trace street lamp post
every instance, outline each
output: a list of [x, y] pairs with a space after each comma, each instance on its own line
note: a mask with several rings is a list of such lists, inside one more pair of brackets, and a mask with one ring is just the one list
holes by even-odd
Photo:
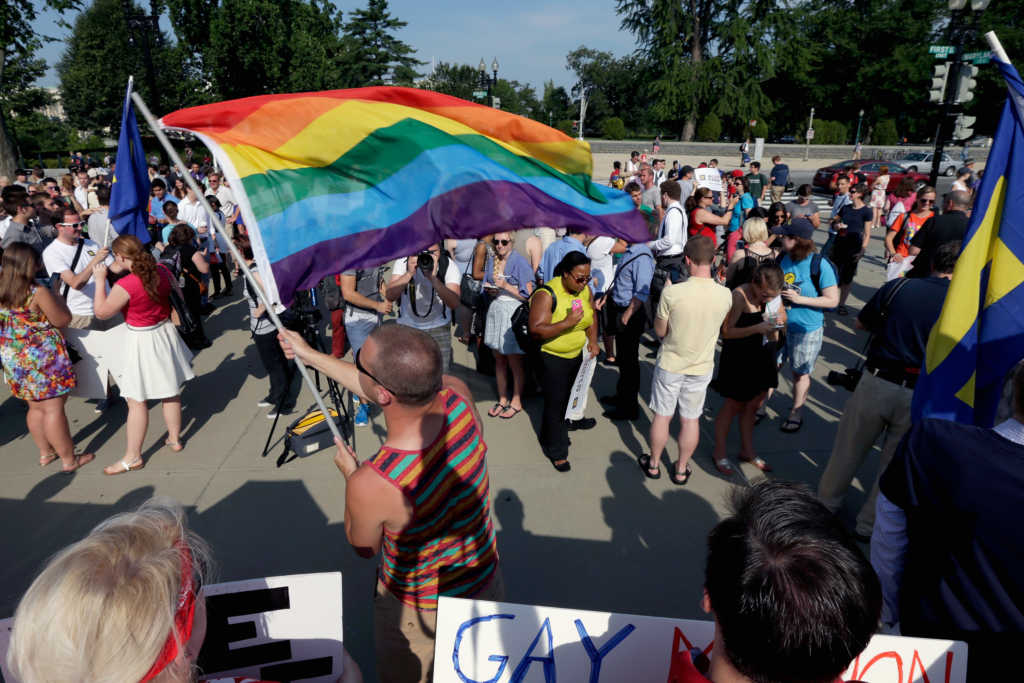
[[855, 146], [859, 144], [862, 121], [865, 112], [862, 108], [859, 112], [858, 122], [856, 134], [855, 139]]
[[584, 122], [588, 104], [587, 97], [588, 91], [592, 89], [593, 86], [587, 86], [582, 89], [580, 99], [580, 114], [578, 136], [579, 141], [584, 139]]
[[809, 157], [809, 147], [811, 138], [813, 135], [813, 122], [815, 110], [812, 106], [810, 113], [808, 128], [805, 134], [805, 147], [803, 160], [807, 161]]
[[482, 57], [478, 66], [480, 77], [480, 83], [482, 87], [486, 87], [487, 97], [487, 101], [490, 106], [494, 107], [493, 96], [493, 89], [496, 85], [497, 81], [497, 76], [499, 65], [495, 56], [491, 64], [493, 76], [488, 76], [486, 63]]

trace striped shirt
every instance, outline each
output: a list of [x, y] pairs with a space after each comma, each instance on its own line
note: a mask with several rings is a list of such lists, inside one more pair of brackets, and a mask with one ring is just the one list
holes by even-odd
[[481, 431], [467, 402], [452, 389], [446, 388], [439, 392], [445, 406], [445, 425], [432, 443], [422, 451], [409, 451], [383, 447], [367, 461], [371, 467], [400, 490], [413, 508], [411, 521], [398, 533], [384, 529], [380, 578], [385, 587], [404, 603], [420, 610], [437, 610], [437, 596], [470, 597], [486, 587], [493, 577], [498, 561], [495, 535], [490, 513], [488, 473], [485, 458], [486, 448]]

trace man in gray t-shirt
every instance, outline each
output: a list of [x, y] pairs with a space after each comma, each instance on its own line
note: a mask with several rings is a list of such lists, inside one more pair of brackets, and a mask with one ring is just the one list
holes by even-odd
[[346, 303], [344, 318], [344, 323], [348, 340], [354, 354], [358, 351], [369, 334], [380, 324], [381, 316], [392, 311], [392, 302], [385, 300], [381, 292], [382, 284], [384, 282], [383, 269], [377, 268], [344, 271], [339, 277], [342, 295]]
[[797, 197], [795, 201], [788, 202], [785, 206], [787, 212], [790, 220], [800, 217], [804, 217], [808, 219], [815, 228], [819, 227], [820, 221], [819, 210], [816, 204], [811, 200], [812, 193], [812, 187], [808, 184], [804, 184], [799, 187], [797, 191]]

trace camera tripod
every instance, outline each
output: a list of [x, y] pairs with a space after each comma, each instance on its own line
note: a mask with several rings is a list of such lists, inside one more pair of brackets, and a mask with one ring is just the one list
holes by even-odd
[[[352, 427], [353, 406], [351, 391], [345, 399], [343, 391], [336, 381], [325, 375], [328, 395], [338, 416], [338, 426], [344, 440], [354, 451], [356, 447], [355, 431]], [[319, 333], [318, 324], [321, 318], [319, 310], [314, 308], [296, 310], [284, 323], [287, 328], [299, 333], [310, 346], [321, 353], [327, 353]], [[266, 457], [280, 416], [280, 411], [290, 392], [291, 386], [289, 382], [289, 391], [282, 395], [275, 409], [275, 416], [261, 456]], [[322, 394], [321, 375], [314, 367], [313, 372], [317, 392]], [[278, 468], [285, 463], [278, 460]], [[331, 419], [331, 415], [326, 415], [324, 419]]]

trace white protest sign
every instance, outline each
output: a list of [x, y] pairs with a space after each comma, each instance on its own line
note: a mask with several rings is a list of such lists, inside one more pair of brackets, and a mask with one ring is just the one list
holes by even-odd
[[[711, 656], [714, 637], [714, 622], [641, 616], [440, 597], [439, 605], [434, 666], [434, 683], [504, 683], [508, 681], [629, 681], [633, 683], [662, 683], [680, 671], [672, 666], [678, 654], [696, 648]], [[842, 680], [873, 683], [962, 683], [966, 677], [967, 647], [963, 642], [877, 635], [842, 675]]]
[[564, 419], [573, 420], [578, 420], [582, 418], [586, 407], [590, 384], [596, 367], [596, 356], [591, 355], [588, 350], [584, 347], [582, 362], [572, 387]]
[[717, 169], [709, 168], [699, 168], [694, 170], [694, 176], [697, 188], [707, 188], [715, 192], [722, 192], [722, 182], [720, 173]]
[[[207, 608], [207, 634], [197, 662], [206, 680], [239, 676], [269, 681], [301, 681], [305, 683], [335, 683], [343, 671], [342, 602], [342, 578], [340, 572], [329, 572], [255, 579], [208, 585], [203, 590]], [[6, 669], [6, 656], [10, 639], [12, 618], [0, 621], [0, 668], [7, 683], [18, 683]]]

